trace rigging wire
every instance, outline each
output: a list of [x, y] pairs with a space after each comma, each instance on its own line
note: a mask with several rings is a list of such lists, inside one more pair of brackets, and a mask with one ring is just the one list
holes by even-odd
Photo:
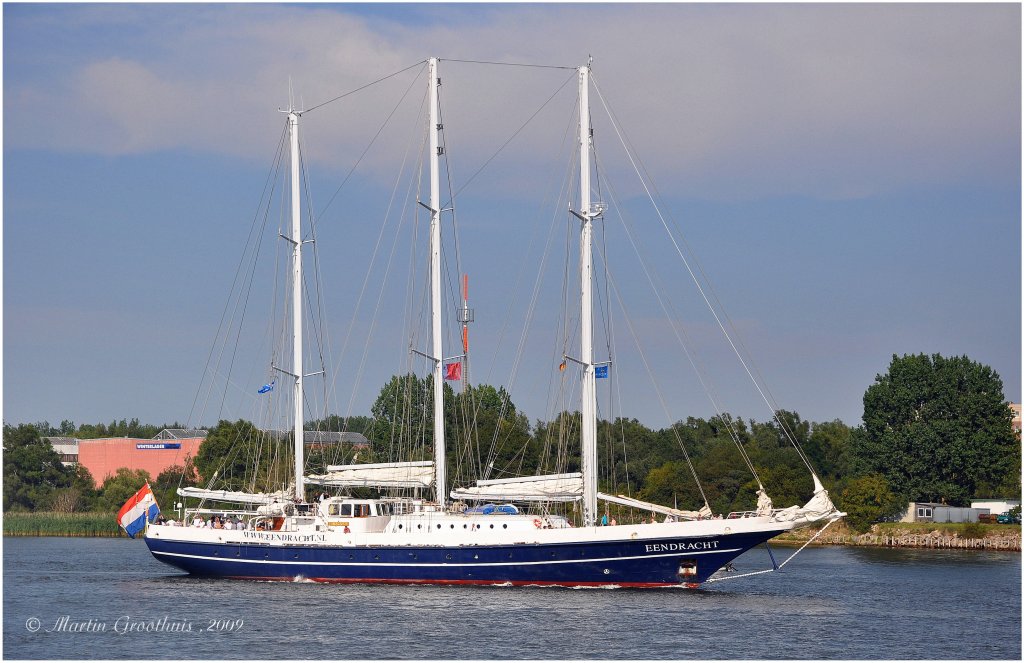
[[[203, 408], [199, 416], [195, 420], [193, 417], [207, 374], [211, 369], [211, 360], [218, 347], [222, 347], [220, 341], [221, 336], [235, 290], [243, 273], [243, 267], [255, 237], [260, 237], [266, 225], [267, 219], [265, 214], [258, 234], [256, 230], [265, 201], [272, 195], [283, 156], [283, 149], [287, 137], [286, 126], [279, 139], [275, 155], [273, 159], [260, 197], [260, 201], [251, 223], [248, 237], [239, 260], [229, 293], [229, 297], [221, 316], [215, 336], [214, 341], [211, 345], [202, 377], [186, 422], [188, 427], [192, 427], [194, 421], [200, 421], [205, 415], [205, 403], [209, 401], [213, 386], [212, 378], [208, 388]], [[232, 328], [234, 321], [234, 311], [228, 324], [228, 329]], [[215, 368], [213, 372], [215, 376], [220, 371]], [[217, 367], [221, 362], [218, 356]], [[226, 346], [227, 336], [224, 340]]]
[[427, 60], [421, 60], [406, 67], [390, 74], [345, 93], [328, 100], [315, 105], [302, 112], [302, 114], [307, 114], [322, 107], [366, 89], [372, 86], [399, 75], [413, 68], [424, 64]]
[[[350, 340], [372, 275], [387, 227], [387, 221], [390, 216], [395, 194], [400, 185], [402, 174], [410, 151], [408, 146], [399, 173], [392, 188], [391, 198], [389, 202], [384, 221], [381, 225], [359, 293], [353, 310], [342, 346], [338, 362], [330, 381], [331, 385], [337, 385], [337, 377], [345, 357]], [[354, 405], [357, 382], [353, 386], [345, 418], [349, 420]], [[381, 282], [381, 289], [383, 290], [387, 274]], [[423, 107], [425, 97], [420, 104], [420, 111]], [[394, 112], [388, 116], [388, 121]], [[376, 312], [373, 319], [376, 320]], [[397, 242], [397, 232], [395, 238]], [[364, 357], [366, 351], [364, 347]]]
[[455, 197], [461, 193], [476, 177], [480, 175], [483, 171], [532, 121], [559, 93], [567, 84], [575, 78], [575, 73], [561, 84], [535, 112], [483, 163], [452, 195], [450, 200], [441, 207], [450, 207]]
[[[655, 210], [673, 245], [685, 266], [702, 297], [741, 364], [764, 401], [771, 411], [774, 418], [796, 450], [799, 456], [812, 475], [816, 474], [809, 460], [795, 437], [781, 420], [777, 409], [768, 398], [760, 384], [755, 378], [748, 363], [744, 358], [725, 326], [685, 256], [659, 207], [655, 206]], [[600, 100], [612, 121], [612, 126], [626, 151], [628, 157], [647, 195], [653, 202], [654, 198], [646, 180], [641, 174], [632, 152], [628, 147], [617, 119], [610, 109], [595, 81], [594, 86]]]
[[474, 60], [439, 58], [439, 60], [446, 62], [503, 66], [535, 68], [571, 70], [575, 72], [579, 68], [573, 66], [543, 65], [528, 63], [499, 62], [495, 61], [490, 61]]
[[[560, 214], [555, 212], [552, 218], [548, 240], [545, 246], [526, 312], [526, 317], [514, 357], [508, 381], [508, 391], [511, 392], [518, 376], [518, 371], [525, 349], [529, 334], [530, 325], [535, 313], [540, 294], [540, 290], [551, 246], [551, 240], [554, 235], [553, 231], [559, 225], [555, 221]], [[488, 461], [485, 466], [489, 468], [497, 453], [496, 436], [492, 441], [491, 449], [488, 456]], [[566, 190], [563, 182], [559, 192], [560, 195]], [[512, 309], [511, 305], [508, 309], [509, 317]], [[564, 139], [560, 150], [565, 148]], [[522, 265], [524, 269], [527, 264], [525, 260]]]
[[[727, 417], [719, 403], [709, 377], [697, 358], [684, 328], [674, 324], [669, 324], [677, 341], [682, 348], [701, 385], [720, 419], [726, 424], [731, 438], [738, 449], [742, 458], [759, 485], [763, 489], [759, 475], [744, 448], [739, 435], [731, 419]], [[672, 306], [671, 299], [666, 305], [666, 299], [661, 295], [668, 290], [663, 287], [656, 271], [652, 274], [642, 256], [639, 245], [630, 228], [630, 224], [623, 212], [624, 206], [618, 203], [619, 199], [614, 187], [609, 183], [609, 189], [624, 231], [664, 315], [670, 322], [681, 318]]]
[[[404, 224], [404, 215], [400, 215], [399, 220], [385, 266], [384, 273], [374, 308], [367, 339], [355, 378], [349, 406], [349, 412], [353, 406], [356, 392], [355, 386], [360, 385], [368, 354], [369, 342], [377, 325], [378, 319], [388, 277], [390, 273], [393, 260], [401, 234], [401, 229]], [[390, 217], [395, 204], [401, 179], [401, 173], [404, 169], [409, 153], [407, 149], [399, 175], [392, 190], [385, 216], [385, 220]], [[406, 201], [411, 200], [413, 184], [411, 177], [406, 192]]]
[[326, 211], [333, 203], [336, 198], [353, 174], [389, 123], [395, 114], [404, 102], [409, 93], [414, 87], [418, 79], [414, 77], [403, 94], [382, 123], [378, 128], [376, 132], [356, 161], [352, 166], [335, 191], [321, 210], [319, 214], [322, 217]]
[[642, 362], [653, 385], [671, 430], [682, 452], [703, 500], [707, 506], [708, 501], [692, 461], [681, 439], [662, 394], [646, 356], [640, 343], [639, 338], [627, 314], [623, 300], [614, 280], [609, 276], [609, 289], [614, 292], [627, 325], [633, 337]]

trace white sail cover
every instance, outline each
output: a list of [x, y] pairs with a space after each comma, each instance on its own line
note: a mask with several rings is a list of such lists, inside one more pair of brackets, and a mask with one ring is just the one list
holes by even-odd
[[177, 488], [177, 494], [181, 496], [201, 499], [243, 504], [270, 504], [276, 502], [284, 502], [290, 500], [294, 493], [294, 489], [290, 488], [273, 493], [252, 493], [240, 491], [213, 490], [194, 487]]
[[621, 495], [617, 496], [610, 495], [598, 492], [597, 496], [601, 500], [650, 511], [683, 520], [705, 519], [710, 518], [713, 514], [707, 504], [697, 511], [690, 511], [680, 510], [638, 500]]
[[342, 487], [375, 487], [414, 488], [429, 487], [434, 481], [434, 461], [413, 461], [405, 462], [328, 466], [326, 474], [305, 476], [305, 483], [325, 486]]
[[583, 482], [581, 473], [566, 473], [561, 474], [521, 477], [491, 480], [478, 480], [473, 487], [454, 489], [449, 495], [454, 499], [473, 501], [510, 501], [567, 502], [582, 499]]
[[783, 509], [777, 510], [772, 514], [772, 518], [777, 521], [794, 521], [802, 519], [811, 522], [827, 517], [833, 520], [846, 514], [841, 512], [835, 507], [830, 498], [817, 476], [812, 474], [815, 492], [811, 499], [802, 508], [796, 505]]

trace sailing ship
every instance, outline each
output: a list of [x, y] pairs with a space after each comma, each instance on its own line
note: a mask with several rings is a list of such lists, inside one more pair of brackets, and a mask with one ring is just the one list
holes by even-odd
[[[812, 469], [814, 495], [805, 505], [775, 509], [761, 485], [755, 509], [715, 518], [706, 502], [699, 510], [685, 510], [598, 491], [596, 377], [605, 362], [595, 361], [593, 345], [593, 223], [605, 209], [591, 198], [590, 64], [576, 68], [578, 91], [578, 202], [570, 212], [579, 227], [579, 357], [564, 354], [563, 371], [566, 363], [579, 368], [582, 449], [579, 472], [477, 480], [474, 485], [448, 491], [444, 405], [445, 356], [442, 345], [440, 157], [438, 99], [438, 59], [427, 60], [429, 156], [429, 200], [420, 203], [430, 214], [430, 352], [417, 352], [433, 365], [433, 460], [331, 465], [321, 474], [307, 473], [304, 460], [304, 382], [308, 376], [303, 365], [303, 282], [299, 140], [300, 111], [291, 106], [287, 112], [287, 134], [290, 147], [291, 225], [286, 240], [291, 248], [291, 367], [275, 367], [281, 384], [292, 383], [294, 467], [290, 483], [275, 492], [249, 492], [214, 488], [178, 488], [179, 496], [201, 501], [186, 512], [181, 524], [149, 524], [144, 538], [156, 559], [198, 576], [270, 580], [302, 579], [333, 583], [398, 583], [639, 587], [700, 585], [747, 551], [786, 531], [805, 526], [826, 526], [842, 516]], [[601, 524], [599, 500], [660, 515], [640, 523]], [[188, 525], [212, 514], [229, 514], [236, 524], [230, 529]], [[333, 494], [311, 500], [306, 491], [311, 485]], [[578, 518], [550, 506], [573, 505]], [[240, 505], [235, 511], [224, 508], [227, 503]], [[367, 496], [368, 486], [382, 492]], [[412, 496], [394, 496], [404, 488]]]

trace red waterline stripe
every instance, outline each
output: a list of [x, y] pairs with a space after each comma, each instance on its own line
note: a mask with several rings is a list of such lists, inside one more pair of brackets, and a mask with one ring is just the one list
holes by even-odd
[[[315, 578], [303, 578], [312, 582], [331, 584], [383, 584], [406, 585], [448, 585], [539, 586], [578, 587], [601, 587], [610, 586], [638, 588], [672, 587], [679, 586], [679, 583], [641, 582], [602, 582], [590, 581], [586, 582], [530, 581], [465, 580], [394, 579], [378, 578], [357, 579], [349, 578]], [[296, 581], [294, 577], [227, 576], [231, 579], [240, 580], [290, 582]], [[685, 583], [684, 586], [691, 588], [699, 587], [699, 583]]]

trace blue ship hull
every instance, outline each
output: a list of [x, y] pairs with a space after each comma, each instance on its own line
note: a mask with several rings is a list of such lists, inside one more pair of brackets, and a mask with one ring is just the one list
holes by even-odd
[[198, 543], [146, 537], [147, 545], [157, 559], [197, 576], [289, 581], [299, 578], [315, 581], [339, 583], [481, 584], [646, 587], [701, 583], [736, 557], [782, 531], [683, 538], [446, 547], [442, 546], [347, 546], [271, 545], [259, 543]]

